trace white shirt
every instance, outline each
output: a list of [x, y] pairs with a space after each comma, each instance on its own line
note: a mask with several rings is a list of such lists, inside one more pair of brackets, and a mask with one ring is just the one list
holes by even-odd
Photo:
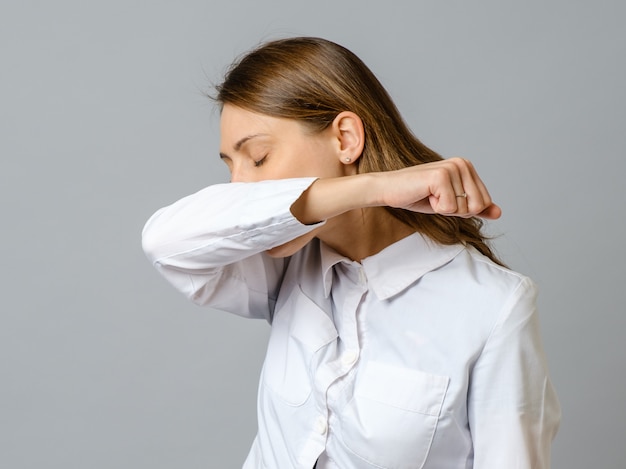
[[177, 288], [194, 302], [249, 317], [264, 318], [271, 323], [271, 332], [258, 393], [258, 433], [243, 468], [248, 469], [311, 469], [319, 458], [317, 469], [383, 468], [392, 469], [517, 469], [541, 469], [550, 467], [550, 447], [560, 419], [560, 407], [547, 373], [535, 304], [536, 288], [530, 279], [495, 264], [475, 250], [462, 245], [442, 246], [416, 233], [357, 263], [345, 258], [316, 239], [289, 259], [272, 259], [263, 252], [319, 226], [304, 226], [288, 210], [314, 178], [214, 185], [158, 211], [147, 223], [143, 234], [144, 248], [158, 270]]

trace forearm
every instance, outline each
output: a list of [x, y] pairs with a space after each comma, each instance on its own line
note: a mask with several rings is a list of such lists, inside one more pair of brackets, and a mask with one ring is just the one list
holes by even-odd
[[285, 262], [279, 259], [272, 259], [262, 252], [273, 246], [312, 231], [316, 227], [303, 225], [289, 211], [290, 206], [312, 182], [314, 178], [247, 184], [220, 184], [209, 187], [182, 199], [154, 214], [146, 224], [142, 238], [144, 250], [158, 271], [179, 291], [196, 303], [250, 317], [271, 317], [270, 306], [283, 274]]
[[291, 211], [295, 218], [304, 224], [314, 224], [328, 219], [354, 209], [382, 205], [382, 201], [377, 197], [379, 193], [377, 189], [381, 178], [379, 173], [366, 173], [357, 175], [337, 178], [318, 179], [291, 205]]
[[292, 214], [305, 225], [328, 219], [354, 209], [376, 206], [386, 206], [424, 213], [435, 213], [443, 215], [467, 217], [477, 216], [487, 218], [498, 218], [501, 212], [499, 207], [494, 204], [486, 188], [469, 162], [458, 157], [447, 160], [415, 166], [393, 171], [357, 174], [352, 176], [316, 180], [291, 207]]
[[209, 187], [182, 199], [160, 210], [147, 222], [142, 234], [144, 250], [153, 263], [190, 272], [196, 272], [230, 264], [309, 232], [312, 228], [301, 223], [290, 214], [289, 207], [313, 182], [313, 178], [300, 179], [244, 184], [222, 184]]

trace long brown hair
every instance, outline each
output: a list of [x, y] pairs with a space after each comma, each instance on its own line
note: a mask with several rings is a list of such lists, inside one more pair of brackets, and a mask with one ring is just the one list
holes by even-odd
[[[440, 155], [427, 147], [412, 134], [389, 95], [375, 76], [357, 56], [342, 46], [320, 38], [298, 37], [267, 42], [245, 55], [229, 69], [222, 84], [217, 86], [215, 100], [222, 105], [228, 103], [258, 113], [275, 117], [295, 119], [317, 132], [326, 129], [341, 111], [352, 111], [362, 118], [365, 131], [365, 143], [363, 152], [357, 163], [359, 173], [389, 171], [443, 159]], [[492, 251], [481, 233], [482, 221], [478, 218], [466, 218], [422, 214], [401, 209], [386, 207], [391, 215], [437, 242], [446, 245], [464, 243], [472, 246], [498, 264], [503, 265]]]

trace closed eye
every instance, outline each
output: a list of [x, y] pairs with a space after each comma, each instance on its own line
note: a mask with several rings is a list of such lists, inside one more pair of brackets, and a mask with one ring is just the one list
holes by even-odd
[[220, 158], [228, 167], [230, 169], [232, 165], [232, 161], [230, 157], [227, 155], [223, 153], [219, 153], [219, 156]]
[[255, 160], [254, 165], [256, 167], [261, 167], [266, 160], [267, 156], [266, 154], [265, 156], [258, 160]]

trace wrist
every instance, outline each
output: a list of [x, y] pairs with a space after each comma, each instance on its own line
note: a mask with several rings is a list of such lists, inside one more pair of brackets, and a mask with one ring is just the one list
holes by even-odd
[[356, 175], [324, 179], [317, 179], [291, 206], [292, 214], [300, 221], [305, 224], [314, 224], [352, 210], [381, 205], [381, 190], [383, 186], [379, 173], [365, 173]]
[[334, 197], [341, 197], [344, 212], [351, 210], [384, 205], [382, 188], [384, 188], [383, 177], [383, 173], [362, 173], [354, 175], [337, 178], [333, 180], [337, 185]]
[[388, 205], [385, 200], [386, 178], [386, 173], [382, 172], [374, 172], [372, 173], [366, 173], [362, 174], [364, 177], [365, 191], [364, 191], [367, 196], [366, 207], [384, 206]]

